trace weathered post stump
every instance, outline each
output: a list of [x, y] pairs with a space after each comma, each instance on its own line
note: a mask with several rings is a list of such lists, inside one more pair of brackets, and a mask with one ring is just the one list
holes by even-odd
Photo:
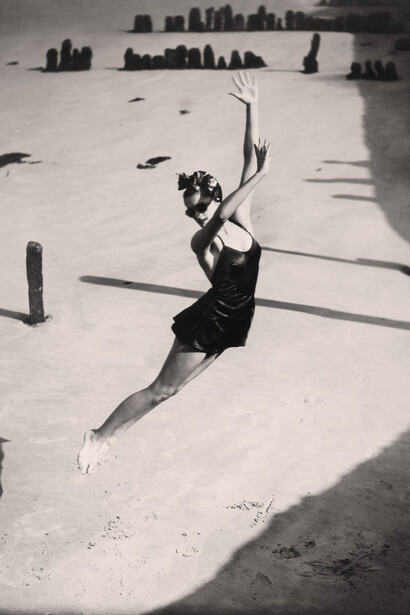
[[[175, 67], [179, 69], [184, 68], [186, 68], [186, 64], [188, 53], [188, 51], [185, 45], [178, 45], [175, 50], [175, 56], [172, 61], [175, 61], [176, 63]], [[167, 61], [169, 64], [170, 60], [170, 57], [168, 57]]]
[[377, 78], [376, 72], [374, 70], [372, 66], [372, 62], [369, 60], [365, 62], [365, 71], [362, 75], [363, 79], [369, 80], [373, 80]]
[[152, 58], [152, 69], [161, 69], [165, 68], [165, 60], [163, 56], [161, 55], [154, 55]]
[[190, 48], [188, 51], [188, 61], [187, 68], [190, 69], [200, 69], [202, 68], [201, 59], [201, 53], [199, 49], [200, 48]]
[[54, 48], [52, 48], [47, 51], [46, 57], [47, 61], [46, 69], [44, 69], [48, 72], [57, 72], [58, 68], [58, 50]]
[[233, 50], [231, 54], [231, 59], [228, 68], [231, 70], [241, 70], [243, 67], [242, 61], [239, 53], [237, 50]]
[[60, 57], [59, 70], [63, 71], [67, 71], [72, 70], [72, 44], [70, 39], [65, 39], [62, 43], [62, 45], [60, 53]]
[[362, 67], [360, 63], [358, 62], [353, 62], [351, 65], [351, 71], [346, 77], [347, 80], [351, 80], [358, 79], [362, 78]]
[[89, 46], [85, 46], [84, 48], [83, 46], [79, 55], [79, 70], [89, 70], [91, 67], [92, 55], [92, 50]]
[[75, 48], [74, 47], [72, 54], [72, 67], [74, 71], [77, 71], [81, 69], [81, 62], [80, 53], [79, 49]]
[[171, 69], [176, 69], [178, 66], [178, 60], [177, 51], [174, 49], [170, 48], [166, 48], [164, 52], [165, 64], [166, 68]]
[[207, 44], [204, 49], [203, 55], [204, 67], [206, 69], [215, 69], [215, 58], [213, 50], [211, 46], [212, 45]]
[[394, 62], [387, 62], [385, 68], [385, 79], [388, 80], [398, 80], [399, 78]]
[[175, 16], [175, 22], [174, 20], [175, 30], [177, 32], [184, 32], [185, 30], [185, 20], [184, 16], [180, 15], [176, 15], [178, 16]]
[[311, 48], [307, 56], [304, 57], [303, 62], [304, 69], [303, 74], [313, 74], [318, 72], [318, 68], [317, 55], [319, 49], [320, 43], [320, 35], [317, 33], [315, 33], [312, 38], [311, 43]]
[[385, 69], [381, 61], [380, 60], [376, 60], [374, 63], [374, 67], [377, 75], [377, 79], [382, 81], [386, 79], [386, 76]]
[[134, 53], [133, 48], [127, 48], [124, 55], [124, 70], [135, 70], [134, 57]]
[[29, 303], [30, 316], [26, 324], [33, 325], [37, 325], [46, 321], [43, 302], [43, 286], [42, 263], [42, 247], [39, 243], [30, 241], [27, 245], [26, 254], [26, 268], [28, 285]]
[[216, 68], [221, 70], [226, 69], [227, 69], [227, 66], [225, 58], [222, 56], [220, 56], [218, 60]]

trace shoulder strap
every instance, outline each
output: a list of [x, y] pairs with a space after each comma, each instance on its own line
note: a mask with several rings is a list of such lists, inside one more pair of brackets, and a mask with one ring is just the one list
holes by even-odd
[[225, 244], [223, 240], [219, 235], [218, 233], [216, 236], [217, 237], [221, 240], [221, 241], [223, 245], [224, 247], [225, 245]]
[[233, 218], [229, 218], [230, 223], [231, 222], [243, 230], [251, 236], [252, 240], [252, 246], [255, 240], [255, 239], [251, 232], [242, 224], [236, 220], [231, 219]]
[[238, 226], [245, 231], [251, 236], [253, 240], [253, 236], [248, 229], [244, 226], [238, 221], [235, 219], [230, 218], [229, 221]]

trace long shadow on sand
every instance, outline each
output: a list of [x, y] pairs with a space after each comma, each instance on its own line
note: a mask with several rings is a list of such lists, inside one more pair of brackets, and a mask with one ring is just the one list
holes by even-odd
[[[408, 521], [408, 510], [410, 503], [410, 432], [408, 431], [376, 457], [362, 463], [333, 486], [320, 494], [306, 497], [287, 511], [270, 516], [269, 523], [255, 539], [236, 551], [213, 579], [189, 595], [166, 607], [151, 611], [149, 615], [235, 615], [408, 615], [410, 600], [410, 525]], [[272, 468], [272, 476], [267, 478], [271, 483], [276, 470]]]
[[359, 167], [369, 168], [370, 166], [370, 162], [366, 160], [364, 161], [350, 161], [330, 160], [323, 160], [322, 162], [326, 164], [332, 164], [341, 165], [339, 164], [345, 165], [349, 165]]
[[410, 267], [406, 265], [388, 261], [382, 261], [362, 258], [358, 258], [354, 260], [337, 257], [332, 257], [324, 255], [320, 255], [309, 253], [272, 248], [264, 246], [261, 248], [265, 251], [269, 251], [277, 253], [281, 253], [291, 255], [325, 260], [329, 261], [362, 266], [369, 267], [373, 267], [385, 269], [395, 270], [410, 276]]
[[331, 196], [333, 197], [331, 198], [340, 199], [353, 200], [357, 201], [366, 202], [370, 202], [377, 203], [377, 199], [376, 199], [372, 197], [367, 197], [349, 194], [336, 194]]
[[[325, 179], [311, 178], [303, 180], [309, 183], [320, 183], [324, 184], [339, 183], [346, 183], [358, 185], [370, 185], [370, 186], [374, 185], [373, 179], [363, 178], [354, 178], [345, 177], [341, 178]], [[336, 194], [331, 197], [337, 199], [354, 200], [364, 202], [371, 202], [378, 203], [377, 199], [373, 197], [369, 197], [351, 194]], [[355, 163], [353, 162], [351, 163], [343, 163], [346, 164], [351, 164], [355, 166], [368, 166], [368, 164], [359, 162]], [[336, 161], [322, 161], [328, 163], [336, 163]]]
[[[256, 305], [270, 308], [294, 311], [322, 317], [347, 321], [360, 322], [366, 324], [381, 326], [405, 330], [410, 330], [410, 322], [390, 319], [340, 311], [327, 308], [260, 298], [256, 298]], [[172, 295], [183, 296], [191, 298], [199, 298], [203, 293], [199, 291], [153, 284], [143, 283], [111, 278], [92, 276], [82, 276], [80, 280], [87, 283], [125, 288], [141, 291]]]
[[323, 179], [319, 179], [313, 178], [311, 179], [305, 179], [306, 182], [315, 183], [348, 183], [362, 185], [373, 185], [373, 181], [369, 179], [365, 178], [345, 178]]
[[29, 314], [24, 313], [0, 308], [0, 316], [13, 319], [18, 320], [25, 322], [29, 319]]

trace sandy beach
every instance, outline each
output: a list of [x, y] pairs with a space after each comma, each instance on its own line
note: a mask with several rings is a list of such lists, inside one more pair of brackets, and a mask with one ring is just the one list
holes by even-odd
[[[235, 614], [316, 615], [407, 615], [410, 608], [409, 444], [410, 236], [410, 163], [409, 52], [393, 53], [397, 35], [321, 32], [318, 74], [302, 75], [303, 59], [310, 47], [313, 32], [174, 33], [129, 34], [135, 13], [151, 13], [157, 30], [163, 29], [164, 15], [189, 12], [187, 0], [165, 3], [98, 0], [65, 2], [3, 0], [0, 13], [2, 44], [0, 55], [1, 97], [0, 155], [23, 152], [29, 156], [0, 168], [1, 222], [0, 313], [0, 614], [5, 615]], [[184, 214], [176, 173], [205, 169], [217, 177], [227, 194], [237, 187], [241, 171], [244, 109], [233, 97], [232, 70], [122, 71], [123, 54], [130, 45], [136, 53], [156, 54], [182, 43], [189, 47], [211, 44], [217, 56], [250, 50], [263, 57], [267, 67], [258, 70], [261, 135], [272, 143], [272, 171], [256, 190], [253, 219], [256, 237], [263, 248], [254, 321], [246, 348], [228, 350], [203, 375], [143, 419], [109, 451], [93, 474], [81, 475], [75, 461], [85, 430], [98, 426], [123, 398], [153, 381], [172, 343], [171, 319], [210, 286], [189, 247], [194, 224]], [[43, 245], [44, 307], [50, 319], [40, 327], [27, 326], [26, 245], [31, 240]], [[60, 46], [64, 39], [93, 48], [92, 70], [78, 73], [43, 73], [47, 49]], [[347, 81], [352, 61], [395, 61], [400, 80], [393, 82]], [[266, 8], [282, 16], [288, 8], [317, 12], [313, 2], [269, 3]], [[154, 156], [169, 158], [151, 169], [136, 168]], [[245, 13], [258, 9], [243, 0], [232, 7]]]

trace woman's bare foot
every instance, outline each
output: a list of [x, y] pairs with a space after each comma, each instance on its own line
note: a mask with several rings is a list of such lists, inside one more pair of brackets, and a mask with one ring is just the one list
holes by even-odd
[[84, 436], [84, 441], [77, 458], [78, 467], [83, 474], [91, 473], [95, 466], [103, 455], [110, 447], [110, 443], [108, 439], [99, 437], [94, 430], [88, 430]]

